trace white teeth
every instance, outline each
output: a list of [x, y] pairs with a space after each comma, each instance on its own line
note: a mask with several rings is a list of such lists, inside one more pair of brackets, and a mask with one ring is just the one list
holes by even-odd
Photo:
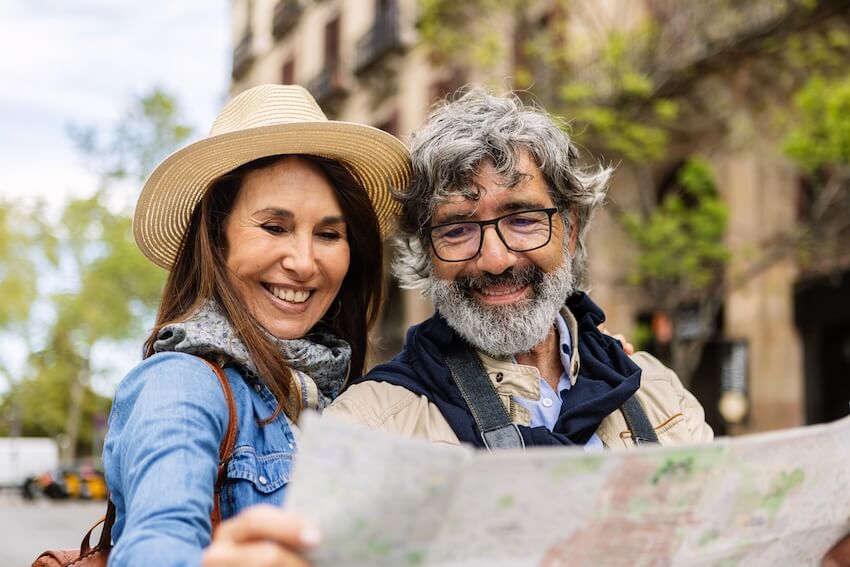
[[309, 291], [294, 290], [276, 287], [274, 286], [267, 286], [267, 289], [278, 298], [291, 303], [304, 303], [310, 296], [311, 292]]
[[499, 291], [494, 290], [486, 289], [481, 290], [481, 294], [489, 296], [501, 296], [508, 295], [514, 293], [525, 286], [517, 286], [507, 290], [497, 290]]

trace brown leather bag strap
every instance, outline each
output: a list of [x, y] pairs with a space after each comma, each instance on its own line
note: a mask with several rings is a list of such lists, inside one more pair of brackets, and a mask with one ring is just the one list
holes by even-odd
[[[86, 557], [100, 550], [107, 550], [112, 546], [111, 538], [112, 528], [116, 518], [116, 511], [113, 502], [109, 498], [106, 515], [94, 524], [85, 535], [80, 546], [80, 558]], [[104, 524], [98, 542], [94, 548], [91, 547], [91, 534], [100, 524]]]
[[238, 425], [236, 407], [231, 385], [220, 366], [202, 358], [202, 359], [216, 375], [222, 387], [228, 407], [229, 418], [227, 430], [221, 442], [219, 452], [220, 461], [218, 467], [213, 500], [213, 510], [211, 516], [213, 531], [221, 521], [220, 502], [220, 493], [226, 481], [227, 466], [232, 456], [235, 446]]
[[[219, 496], [225, 482], [227, 465], [232, 456], [235, 446], [238, 424], [235, 402], [231, 386], [220, 366], [200, 358], [215, 373], [222, 387], [228, 407], [228, 425], [225, 435], [220, 444], [219, 455], [220, 459], [217, 471], [217, 475], [213, 498], [213, 510], [211, 514], [211, 519], [214, 530], [221, 521]], [[110, 549], [112, 543], [111, 538], [112, 530], [116, 517], [116, 509], [110, 497], [108, 501], [107, 511], [105, 517], [99, 521], [86, 533], [80, 547], [80, 556], [84, 557], [98, 550]], [[100, 523], [104, 523], [97, 547], [92, 548], [90, 542], [91, 533]]]

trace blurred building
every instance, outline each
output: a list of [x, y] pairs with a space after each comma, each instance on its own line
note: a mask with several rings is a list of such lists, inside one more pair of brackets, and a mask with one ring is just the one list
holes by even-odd
[[[719, 433], [765, 430], [834, 419], [847, 414], [850, 395], [850, 246], [843, 246], [835, 254], [803, 268], [792, 254], [769, 264], [728, 295], [713, 328], [691, 330], [710, 337], [690, 386], [706, 407], [711, 422]], [[233, 54], [231, 95], [260, 83], [298, 83], [308, 88], [330, 117], [373, 125], [406, 140], [437, 100], [467, 82], [498, 84], [512, 72], [511, 61], [501, 70], [483, 72], [446, 61], [435, 61], [417, 39], [418, 0], [232, 0]], [[783, 30], [778, 26], [792, 20], [800, 27], [847, 15], [841, 2], [824, 1], [825, 9], [808, 14], [808, 20], [786, 17], [797, 2], [757, 1], [749, 3], [744, 19], [711, 13], [740, 3], [660, 0], [603, 0], [576, 2], [591, 18], [553, 11], [545, 0], [527, 3], [526, 20], [543, 29], [556, 18], [567, 18], [566, 41], [592, 41], [595, 25], [630, 26], [654, 17], [681, 41], [670, 52], [670, 65], [691, 65], [711, 73], [728, 73], [729, 79], [743, 81], [738, 94], [747, 97], [747, 73], [736, 72], [749, 42]], [[670, 180], [687, 156], [696, 152], [708, 157], [720, 191], [731, 212], [727, 241], [736, 248], [758, 251], [796, 223], [807, 190], [798, 172], [778, 151], [778, 140], [762, 133], [748, 106], [740, 105], [736, 131], [724, 141], [695, 139], [672, 145], [668, 155], [654, 167], [654, 179]], [[607, 311], [609, 327], [633, 337], [638, 321], [652, 321], [652, 309], [626, 281], [631, 252], [627, 237], [608, 212], [597, 216], [589, 245], [594, 299]], [[431, 306], [414, 292], [401, 290], [390, 280], [373, 360], [380, 360], [398, 352], [406, 328], [430, 315]], [[620, 166], [610, 191], [611, 200], [626, 208], [637, 205], [640, 172]], [[543, 91], [548, 80], [545, 69], [536, 69], [535, 84]], [[719, 401], [730, 390], [743, 396], [725, 397], [728, 421], [720, 414]], [[516, 41], [511, 22], [504, 22], [505, 41]], [[719, 45], [735, 47], [719, 55], [712, 49]], [[695, 21], [716, 23], [695, 31]], [[667, 180], [656, 184], [656, 191], [664, 191]]]

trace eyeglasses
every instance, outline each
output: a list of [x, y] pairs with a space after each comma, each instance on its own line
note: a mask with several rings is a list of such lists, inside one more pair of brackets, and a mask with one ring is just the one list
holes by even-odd
[[552, 217], [558, 208], [545, 208], [512, 213], [491, 220], [455, 222], [422, 228], [422, 233], [427, 236], [437, 257], [444, 262], [458, 262], [470, 260], [479, 254], [483, 242], [484, 228], [489, 225], [494, 225], [498, 236], [507, 248], [514, 252], [526, 252], [540, 248], [548, 244], [551, 238]]

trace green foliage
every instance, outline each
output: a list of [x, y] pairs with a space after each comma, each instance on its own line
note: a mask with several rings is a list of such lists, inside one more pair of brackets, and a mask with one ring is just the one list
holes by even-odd
[[[32, 353], [29, 360], [30, 365], [28, 375], [14, 384], [11, 390], [0, 402], [0, 415], [8, 415], [17, 410], [20, 417], [20, 431], [22, 435], [55, 437], [65, 432], [68, 412], [71, 402], [69, 379], [87, 371], [87, 361], [81, 357], [72, 343], [67, 329], [57, 328], [43, 349]], [[83, 399], [81, 411], [81, 428], [78, 436], [83, 450], [89, 449], [95, 435], [94, 426], [95, 418], [104, 416], [109, 412], [110, 400], [91, 391], [87, 391]], [[0, 435], [9, 434], [9, 424], [0, 424]], [[14, 410], [12, 404], [18, 404]]]
[[90, 168], [105, 179], [128, 179], [142, 181], [157, 164], [169, 153], [184, 143], [192, 133], [192, 128], [184, 123], [180, 117], [177, 101], [172, 95], [156, 87], [147, 95], [138, 99], [117, 124], [107, 142], [101, 142], [98, 132], [88, 127], [69, 126], [68, 132], [81, 154], [86, 157]]
[[712, 175], [707, 164], [701, 160], [691, 159], [680, 169], [675, 186], [648, 216], [642, 217], [635, 213], [625, 213], [624, 226], [640, 252], [631, 279], [636, 285], [654, 281], [659, 293], [667, 295], [674, 289], [690, 293], [703, 291], [720, 279], [722, 267], [730, 255], [723, 239], [727, 224], [728, 210], [716, 191]]
[[839, 79], [828, 80], [816, 75], [808, 81], [794, 99], [795, 110], [799, 113], [799, 118], [787, 134], [783, 144], [784, 152], [807, 172], [812, 173], [823, 167], [842, 164], [850, 164], [850, 75]]
[[35, 244], [35, 235], [32, 230], [32, 217], [19, 207], [7, 202], [0, 202], [0, 296], [4, 297], [0, 304], [0, 328], [12, 326], [17, 322], [27, 319], [31, 307], [36, 298], [37, 267], [30, 252]]
[[[435, 58], [440, 59], [451, 58], [457, 61], [459, 53], [474, 53], [472, 62], [491, 64], [497, 59], [495, 53], [500, 53], [505, 49], [504, 42], [499, 40], [490, 17], [516, 6], [518, 0], [472, 0], [461, 2], [454, 0], [420, 0], [417, 26], [421, 40], [427, 44]], [[495, 52], [487, 52], [491, 48]]]
[[[160, 159], [186, 141], [191, 130], [181, 122], [175, 100], [158, 89], [138, 100], [119, 122], [106, 141], [101, 143], [97, 132], [88, 128], [72, 130], [78, 148], [99, 178], [99, 187], [89, 197], [69, 199], [62, 207], [58, 224], [51, 227], [41, 205], [29, 212], [0, 202], [0, 291], [9, 301], [0, 302], [0, 331], [17, 331], [26, 336], [44, 336], [43, 344], [30, 345], [24, 373], [14, 379], [0, 402], [0, 415], [19, 415], [24, 434], [53, 436], [65, 432], [74, 446], [80, 438], [90, 449], [92, 417], [105, 414], [109, 402], [91, 391], [89, 381], [96, 371], [91, 356], [97, 345], [131, 339], [141, 342], [156, 305], [166, 273], [144, 259], [132, 240], [130, 211], [114, 203], [131, 201], [123, 194], [130, 183], [136, 187]], [[42, 316], [35, 319], [33, 306], [38, 306]]]

